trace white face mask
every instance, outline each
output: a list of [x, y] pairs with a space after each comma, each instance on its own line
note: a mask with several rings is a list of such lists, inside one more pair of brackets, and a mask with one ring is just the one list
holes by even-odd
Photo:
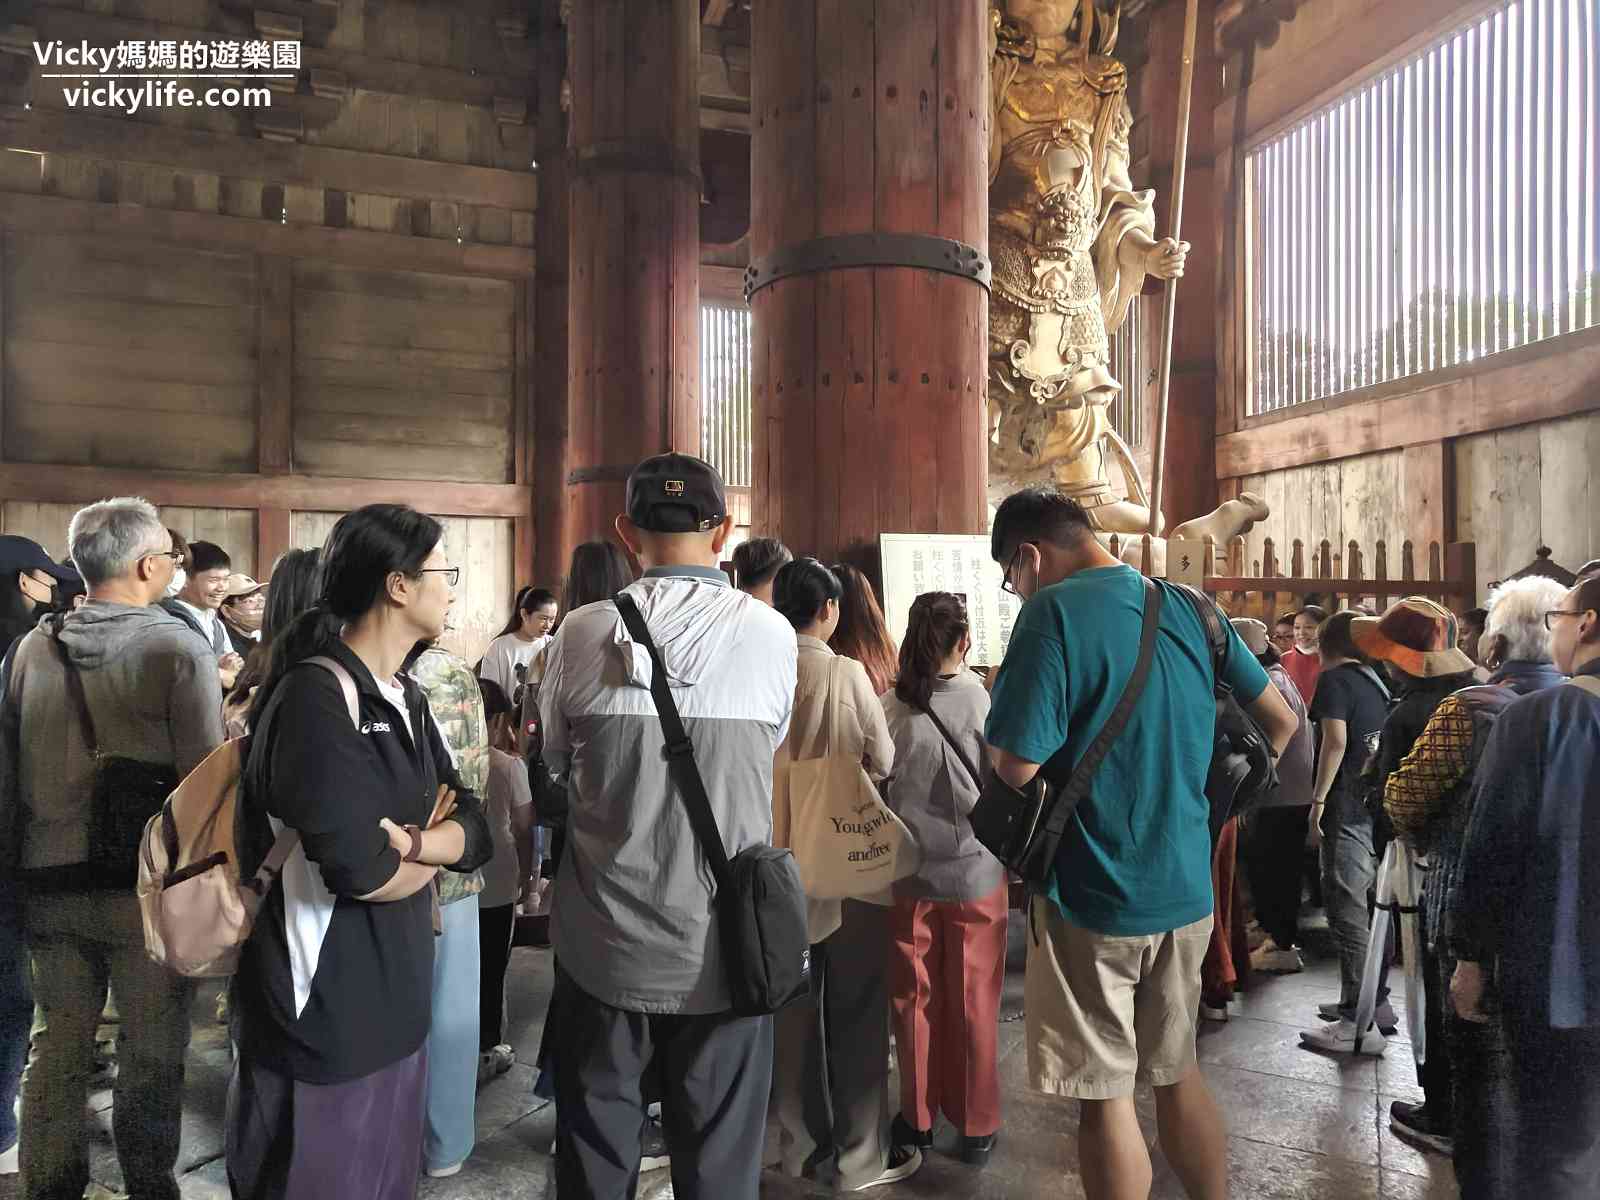
[[165, 598], [174, 598], [186, 586], [187, 576], [184, 568], [180, 567], [175, 570], [174, 575], [165, 592]]

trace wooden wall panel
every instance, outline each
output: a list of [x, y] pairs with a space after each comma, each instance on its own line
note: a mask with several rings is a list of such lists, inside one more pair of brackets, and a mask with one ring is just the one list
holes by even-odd
[[1456, 443], [1456, 478], [1459, 538], [1475, 542], [1481, 596], [1489, 583], [1528, 565], [1540, 545], [1551, 547], [1553, 560], [1571, 570], [1600, 555], [1600, 522], [1595, 516], [1594, 464], [1600, 460], [1600, 411], [1546, 423], [1461, 438]]
[[[256, 571], [255, 538], [255, 512], [247, 509], [214, 509], [167, 506], [160, 509], [161, 519], [187, 539], [212, 541], [228, 552], [235, 570], [254, 576]], [[28, 537], [37, 542], [60, 562], [67, 555], [67, 530], [72, 517], [83, 505], [67, 503], [39, 503], [6, 499], [0, 506], [0, 532]]]
[[[504, 518], [441, 518], [445, 530], [444, 551], [448, 564], [462, 569], [445, 641], [449, 648], [475, 664], [507, 618], [517, 585], [513, 573], [513, 520]], [[299, 511], [291, 517], [291, 546], [297, 548], [321, 547], [342, 513]]]
[[[1305, 542], [1307, 572], [1311, 570], [1311, 553], [1326, 538], [1335, 552], [1342, 553], [1349, 540], [1360, 541], [1369, 573], [1374, 543], [1381, 538], [1389, 544], [1390, 573], [1398, 573], [1400, 543], [1416, 535], [1408, 528], [1403, 486], [1402, 451], [1389, 451], [1378, 454], [1304, 466], [1242, 479], [1243, 489], [1261, 494], [1273, 513], [1247, 536], [1247, 562], [1260, 562], [1264, 538], [1272, 537], [1282, 573], [1288, 574], [1293, 540]], [[1425, 551], [1419, 557], [1419, 569], [1426, 564]]]
[[255, 397], [256, 308], [254, 256], [215, 253], [184, 247], [87, 236], [7, 233], [5, 247], [5, 448], [11, 461], [218, 471], [251, 470], [256, 460]]
[[302, 260], [295, 263], [294, 461], [298, 470], [312, 474], [486, 482], [512, 482], [514, 462], [514, 286], [503, 281], [338, 267]]

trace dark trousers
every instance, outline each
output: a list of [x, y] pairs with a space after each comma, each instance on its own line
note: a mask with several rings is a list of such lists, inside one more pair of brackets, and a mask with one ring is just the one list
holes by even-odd
[[1600, 1029], [1557, 1030], [1511, 1018], [1505, 1025], [1512, 1066], [1512, 1085], [1516, 1108], [1517, 1149], [1513, 1176], [1517, 1196], [1550, 1200], [1593, 1200], [1600, 1177]]
[[558, 1112], [556, 1175], [560, 1200], [632, 1200], [637, 1189], [648, 1076], [660, 1086], [663, 1132], [671, 1159], [673, 1195], [682, 1200], [757, 1200], [772, 1067], [772, 1019], [722, 1013], [698, 1015], [646, 1014], [615, 1009], [584, 993], [558, 965], [550, 1012], [560, 1021], [561, 1035], [550, 1047]]
[[1249, 815], [1245, 852], [1245, 862], [1258, 921], [1280, 949], [1298, 945], [1302, 868], [1309, 823], [1310, 805], [1262, 808]]
[[1454, 1164], [1461, 1200], [1508, 1200], [1513, 1196], [1512, 1175], [1515, 1138], [1512, 1124], [1515, 1114], [1509, 1099], [1509, 1066], [1503, 1032], [1499, 1023], [1484, 1024], [1468, 1022], [1447, 1013], [1446, 1030], [1453, 1065], [1454, 1091], [1453, 1120]]
[[29, 1049], [29, 1037], [34, 1011], [31, 983], [31, 964], [24, 936], [22, 905], [9, 884], [0, 883], [0, 1152], [17, 1144], [19, 1130], [14, 1110]]
[[414, 1200], [421, 1166], [427, 1071], [426, 1046], [400, 1061], [362, 1078], [334, 1085], [315, 1085], [297, 1081], [241, 1056], [235, 1064], [227, 1099], [225, 1142], [227, 1175], [234, 1200]]
[[480, 1054], [504, 1042], [504, 1020], [505, 978], [509, 961], [515, 921], [515, 904], [479, 908], [480, 964]]
[[[1434, 1128], [1450, 1128], [1454, 1106], [1453, 1055], [1446, 1023], [1449, 1005], [1446, 969], [1437, 952], [1427, 947], [1424, 940], [1421, 969], [1425, 1000], [1426, 1044], [1425, 1061], [1417, 1067], [1418, 1082], [1425, 1094], [1425, 1102]], [[1418, 912], [1419, 923], [1426, 929], [1426, 912]], [[1448, 969], [1453, 973], [1453, 961]]]

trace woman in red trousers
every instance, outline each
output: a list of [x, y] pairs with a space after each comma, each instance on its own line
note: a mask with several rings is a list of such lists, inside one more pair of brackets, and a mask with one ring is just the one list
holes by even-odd
[[918, 872], [895, 885], [891, 980], [902, 1093], [892, 1141], [930, 1147], [933, 1128], [941, 1111], [959, 1132], [961, 1158], [976, 1165], [986, 1162], [996, 1141], [1001, 1120], [997, 1022], [1006, 953], [1007, 891], [1003, 867], [975, 838], [968, 818], [980, 794], [980, 765], [987, 760], [982, 734], [990, 700], [982, 681], [964, 666], [971, 638], [963, 599], [950, 593], [927, 593], [914, 601], [900, 654], [898, 681], [882, 700], [896, 750], [894, 774], [888, 784], [888, 802], [913, 833], [924, 856]]

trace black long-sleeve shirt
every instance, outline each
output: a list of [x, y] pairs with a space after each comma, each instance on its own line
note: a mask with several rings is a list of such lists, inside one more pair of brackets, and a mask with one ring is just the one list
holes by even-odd
[[492, 856], [492, 842], [479, 797], [462, 785], [416, 683], [402, 678], [410, 725], [383, 695], [360, 660], [341, 644], [327, 652], [345, 666], [357, 683], [360, 728], [353, 726], [338, 679], [316, 665], [299, 665], [284, 677], [256, 732], [245, 787], [248, 812], [299, 830], [303, 852], [296, 850], [260, 913], [235, 982], [241, 1052], [297, 1080], [325, 1085], [360, 1078], [411, 1055], [427, 1035], [431, 1014], [433, 939], [429, 888], [396, 902], [374, 903], [357, 899], [385, 885], [402, 861], [378, 823], [385, 817], [397, 824], [426, 824], [441, 782], [456, 790], [455, 819], [465, 831], [465, 851], [452, 870], [473, 871]]

